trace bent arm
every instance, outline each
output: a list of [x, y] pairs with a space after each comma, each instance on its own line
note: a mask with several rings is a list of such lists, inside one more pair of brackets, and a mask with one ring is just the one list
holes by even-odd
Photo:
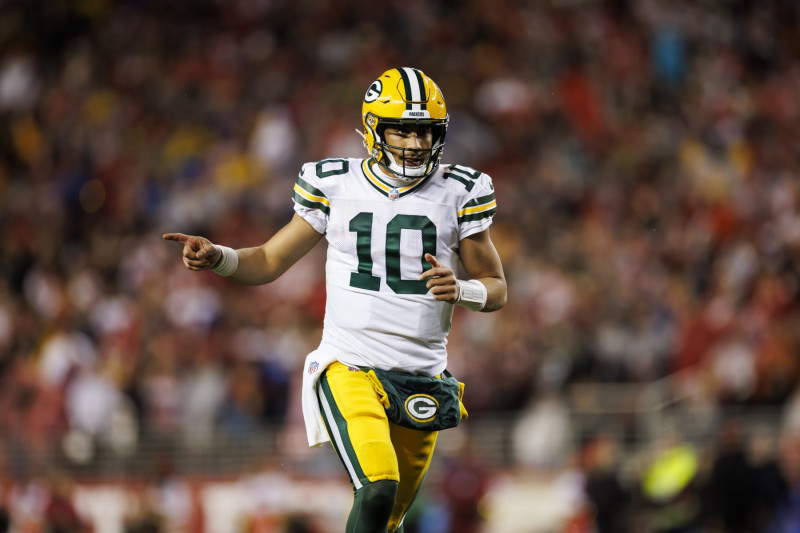
[[485, 285], [487, 293], [487, 299], [482, 311], [487, 312], [499, 310], [507, 303], [507, 289], [502, 264], [498, 253], [489, 235], [489, 228], [461, 240], [459, 244], [459, 253], [462, 265], [469, 278], [477, 280]]
[[248, 285], [257, 285], [269, 283], [275, 280], [312, 249], [323, 236], [301, 217], [295, 214], [289, 223], [282, 228], [266, 242], [262, 245], [257, 247], [237, 249], [238, 269], [228, 278], [238, 283]]

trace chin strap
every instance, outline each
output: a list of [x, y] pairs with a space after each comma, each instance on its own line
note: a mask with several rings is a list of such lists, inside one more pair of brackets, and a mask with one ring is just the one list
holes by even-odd
[[427, 170], [430, 165], [430, 162], [427, 163], [419, 175], [406, 174], [406, 167], [399, 165], [390, 151], [384, 149], [384, 153], [391, 164], [386, 166], [399, 177], [397, 178], [413, 181], [425, 175]]
[[[405, 174], [405, 167], [398, 164], [395, 160], [391, 153], [386, 150], [382, 150], [389, 162], [391, 162], [387, 165], [379, 162], [379, 164], [395, 174], [398, 178], [412, 181], [428, 174], [428, 168], [431, 166], [433, 157], [433, 150], [430, 150], [429, 160], [419, 176]], [[369, 151], [365, 134], [357, 128], [353, 128], [362, 139], [363, 146]], [[376, 154], [374, 153], [378, 146], [375, 146], [370, 156], [374, 158], [378, 161]]]

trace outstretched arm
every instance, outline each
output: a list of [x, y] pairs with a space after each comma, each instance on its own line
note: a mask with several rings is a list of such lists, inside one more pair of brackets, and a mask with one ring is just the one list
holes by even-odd
[[[231, 280], [247, 285], [256, 285], [265, 284], [275, 280], [309, 251], [323, 237], [313, 227], [296, 213], [289, 223], [281, 229], [265, 243], [257, 247], [239, 249], [235, 251], [238, 261], [238, 265], [233, 273], [227, 276]], [[186, 235], [181, 233], [168, 233], [163, 235], [164, 239], [177, 241], [183, 244], [183, 261], [188, 269], [196, 271], [214, 269], [223, 259], [223, 250], [204, 237]]]
[[[487, 312], [499, 310], [506, 304], [507, 290], [502, 264], [487, 229], [463, 239], [459, 242], [459, 255], [466, 274], [471, 279], [464, 281], [457, 280], [452, 269], [440, 264], [434, 256], [426, 254], [425, 259], [434, 267], [421, 274], [420, 279], [428, 280], [427, 285], [434, 299], [464, 305], [469, 308]], [[486, 292], [485, 302], [482, 307], [469, 303], [476, 283], [482, 284]]]

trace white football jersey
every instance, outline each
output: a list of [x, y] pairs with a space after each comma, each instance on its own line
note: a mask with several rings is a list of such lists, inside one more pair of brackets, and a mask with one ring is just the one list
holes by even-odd
[[488, 228], [496, 211], [494, 189], [489, 176], [469, 168], [455, 165], [442, 165], [429, 177], [419, 179], [408, 185], [396, 187], [371, 168], [369, 159], [328, 159], [303, 165], [292, 194], [296, 212], [327, 238], [326, 286], [327, 298], [322, 340], [319, 348], [347, 365], [394, 369], [434, 376], [446, 369], [446, 337], [450, 330], [454, 305], [434, 300], [419, 275], [432, 266], [423, 257], [428, 252], [457, 272], [459, 267], [458, 249], [460, 240]]

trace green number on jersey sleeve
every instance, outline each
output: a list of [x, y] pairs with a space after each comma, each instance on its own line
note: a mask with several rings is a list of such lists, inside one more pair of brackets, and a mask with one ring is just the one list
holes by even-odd
[[[436, 254], [437, 231], [435, 225], [427, 216], [417, 215], [396, 215], [388, 224], [386, 230], [386, 243], [385, 248], [387, 285], [397, 294], [424, 294], [428, 291], [425, 281], [415, 280], [405, 280], [401, 278], [401, 261], [400, 246], [402, 229], [421, 231], [422, 245], [421, 267], [424, 272], [433, 266], [423, 258], [426, 253]], [[379, 290], [380, 278], [372, 275], [373, 261], [371, 255], [373, 213], [361, 212], [350, 221], [349, 230], [356, 233], [356, 251], [359, 262], [357, 272], [351, 272], [350, 286], [375, 291]]]
[[316, 173], [319, 178], [325, 178], [331, 176], [344, 174], [349, 171], [349, 161], [346, 159], [325, 159], [316, 163]]
[[468, 192], [472, 190], [477, 180], [480, 176], [481, 172], [468, 168], [455, 165], [451, 165], [443, 175], [444, 179], [452, 178], [462, 183]]

